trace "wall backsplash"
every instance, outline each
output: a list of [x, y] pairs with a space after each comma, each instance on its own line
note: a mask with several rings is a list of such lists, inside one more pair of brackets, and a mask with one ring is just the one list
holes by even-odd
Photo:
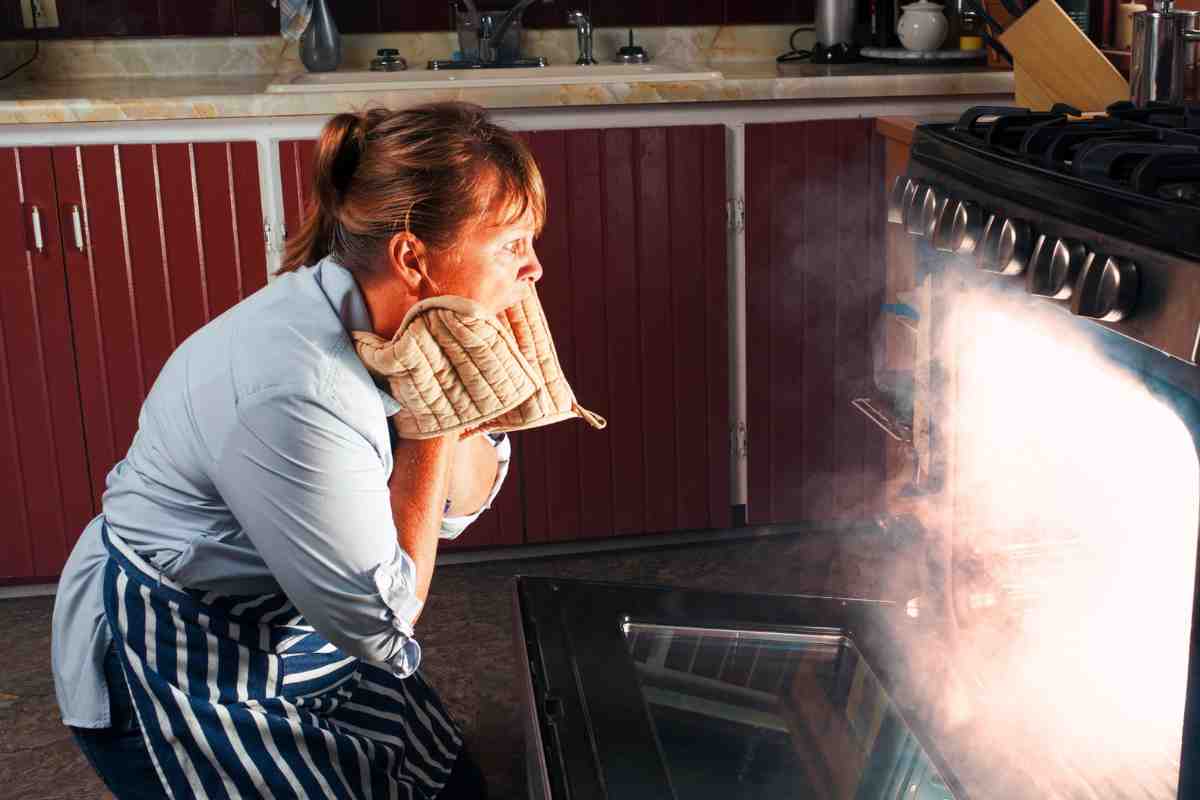
[[[264, 35], [278, 32], [278, 11], [265, 0], [56, 0], [60, 27], [42, 33], [43, 38], [69, 38], [147, 36], [211, 36]], [[580, 9], [589, 13], [595, 26], [704, 25], [741, 24], [796, 24], [813, 21], [813, 0], [545, 0], [530, 7], [524, 18], [527, 28], [563, 27], [568, 9]], [[451, 18], [449, 3], [438, 0], [329, 0], [339, 29], [345, 33], [450, 30]], [[0, 38], [30, 38], [31, 32], [22, 29], [19, 0], [0, 0]], [[511, 7], [511, 0], [478, 0], [481, 10]]]
[[[38, 59], [21, 73], [28, 80], [70, 81], [87, 79], [140, 78], [164, 78], [267, 75], [278, 77], [304, 72], [296, 44], [282, 47], [278, 36], [63, 39], [41, 43]], [[658, 60], [681, 64], [717, 62], [725, 67], [736, 62], [763, 63], [788, 49], [794, 26], [790, 25], [658, 26], [642, 27], [638, 40]], [[457, 36], [450, 31], [346, 34], [342, 38], [344, 67], [365, 70], [379, 47], [396, 47], [412, 65], [423, 66], [431, 58], [443, 58], [457, 48]], [[523, 39], [527, 52], [545, 57], [553, 64], [570, 64], [577, 55], [577, 42], [574, 30], [559, 28], [527, 31]], [[603, 62], [611, 60], [617, 49], [625, 43], [625, 28], [595, 28], [595, 56]], [[27, 59], [30, 49], [28, 41], [0, 41], [0, 72]], [[796, 41], [799, 47], [812, 47], [813, 31], [803, 31]]]

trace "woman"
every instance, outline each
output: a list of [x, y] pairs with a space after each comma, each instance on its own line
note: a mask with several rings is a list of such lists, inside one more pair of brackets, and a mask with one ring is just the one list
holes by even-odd
[[171, 356], [142, 407], [135, 442], [109, 475], [101, 514], [85, 529], [64, 570], [54, 609], [53, 658], [58, 703], [81, 748], [116, 797], [362, 797], [449, 798], [486, 796], [481, 774], [462, 748], [460, 732], [417, 671], [421, 653], [413, 631], [428, 592], [439, 538], [455, 536], [492, 502], [508, 469], [509, 445], [503, 435], [405, 440], [395, 436], [387, 419], [399, 405], [371, 379], [350, 342], [355, 329], [392, 338], [409, 308], [423, 298], [447, 294], [467, 297], [497, 313], [515, 303], [542, 274], [532, 245], [546, 213], [540, 173], [524, 144], [471, 105], [437, 104], [401, 111], [338, 115], [324, 127], [315, 156], [315, 211], [289, 245], [279, 278], [194, 334]]

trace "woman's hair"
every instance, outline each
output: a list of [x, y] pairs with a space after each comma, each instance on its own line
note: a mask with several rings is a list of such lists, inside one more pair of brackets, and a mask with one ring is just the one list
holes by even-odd
[[326, 124], [316, 145], [311, 207], [298, 232], [288, 238], [281, 273], [312, 264], [329, 254], [351, 271], [371, 271], [379, 262], [385, 245], [396, 233], [411, 232], [432, 252], [452, 251], [469, 224], [496, 212], [503, 216], [494, 221], [507, 224], [531, 210], [536, 230], [540, 231], [547, 211], [542, 177], [526, 145], [513, 133], [491, 122], [482, 108], [468, 103], [447, 102], [429, 104], [398, 111], [379, 109], [337, 115]]

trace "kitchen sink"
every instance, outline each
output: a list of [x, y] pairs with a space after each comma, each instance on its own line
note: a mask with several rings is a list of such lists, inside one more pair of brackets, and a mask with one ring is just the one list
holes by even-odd
[[267, 92], [293, 92], [363, 91], [540, 85], [583, 84], [639, 82], [669, 82], [718, 80], [723, 76], [719, 71], [698, 67], [685, 67], [661, 63], [647, 64], [574, 65], [521, 68], [499, 68], [452, 70], [437, 70], [421, 69], [394, 72], [359, 70], [348, 70], [324, 73], [305, 73], [268, 85]]

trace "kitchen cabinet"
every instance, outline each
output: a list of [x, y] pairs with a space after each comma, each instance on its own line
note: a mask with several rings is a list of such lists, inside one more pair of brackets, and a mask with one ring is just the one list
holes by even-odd
[[536, 542], [725, 527], [730, 524], [728, 353], [724, 130], [720, 125], [532, 132], [526, 138], [544, 174], [550, 215], [537, 247], [545, 272], [539, 287], [562, 363], [581, 404], [607, 417], [610, 427], [599, 433], [579, 424], [562, 424], [524, 433], [520, 442], [526, 542]]
[[[195, 143], [61, 146], [4, 152], [5, 169], [31, 171], [30, 198], [21, 197], [23, 184], [5, 179], [0, 186], [18, 188], [2, 211], [9, 268], [5, 290], [5, 345], [10, 374], [16, 357], [23, 385], [37, 377], [26, 372], [41, 368], [48, 402], [20, 391], [9, 392], [31, 406], [10, 411], [20, 418], [8, 427], [22, 442], [40, 439], [57, 447], [58, 479], [50, 481], [49, 453], [34, 453], [28, 444], [15, 445], [28, 509], [25, 551], [19, 537], [3, 536], [0, 581], [44, 579], [56, 575], [84, 523], [100, 504], [106, 474], [132, 443], [142, 402], [170, 353], [189, 333], [266, 283], [266, 257], [256, 144], [252, 142]], [[31, 203], [38, 207], [44, 245], [40, 253], [28, 230]], [[39, 508], [56, 491], [66, 496], [56, 520]], [[38, 433], [39, 404], [52, 431]]]
[[313, 159], [316, 142], [312, 140], [288, 140], [279, 142], [280, 172], [284, 218], [284, 238], [298, 231], [301, 221], [310, 212], [311, 190], [313, 183]]
[[885, 206], [884, 181], [885, 151], [871, 118], [746, 125], [746, 216], [748, 521], [753, 524], [870, 520], [879, 508], [878, 488], [884, 475], [883, 434], [850, 403], [869, 388], [873, 371], [872, 340], [883, 299]]
[[80, 211], [82, 238], [63, 241], [74, 323], [82, 402], [94, 495], [98, 507], [108, 469], [122, 457], [132, 441], [141, 404], [168, 356], [190, 333], [267, 282], [256, 147], [253, 143], [190, 143], [55, 147], [54, 162], [60, 205], [65, 216]]
[[69, 305], [64, 272], [51, 151], [46, 148], [0, 148], [0, 457], [5, 465], [0, 484], [0, 501], [7, 521], [0, 539], [0, 580], [52, 576], [58, 572], [79, 532], [93, 514], [94, 502], [89, 480]]
[[[669, 127], [527, 132], [522, 134], [543, 172], [550, 214], [536, 248], [545, 271], [539, 289], [562, 365], [581, 404], [608, 418], [610, 426], [600, 433], [574, 421], [514, 434], [515, 467], [493, 509], [445, 549], [586, 539], [617, 535], [727, 527], [730, 523], [728, 359], [724, 129], [720, 126]], [[294, 231], [307, 207], [313, 142], [286, 141], [279, 144], [286, 229]]]

